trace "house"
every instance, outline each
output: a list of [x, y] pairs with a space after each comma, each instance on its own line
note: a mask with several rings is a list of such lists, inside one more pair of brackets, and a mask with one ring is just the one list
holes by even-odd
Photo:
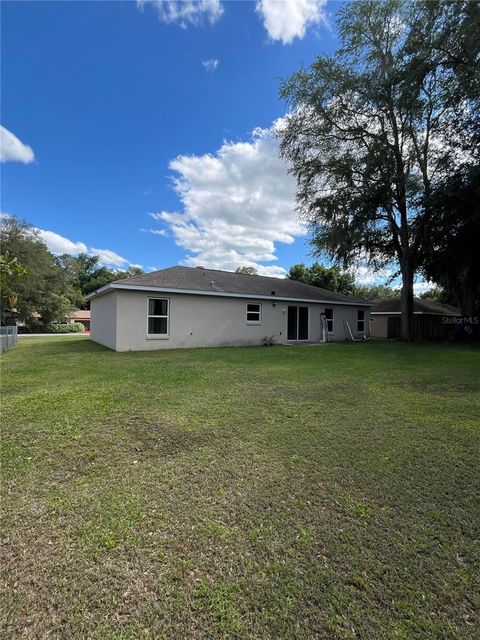
[[[414, 316], [413, 333], [414, 337], [433, 338], [444, 338], [453, 333], [455, 326], [455, 319], [461, 317], [460, 310], [456, 307], [439, 303], [431, 300], [424, 300], [414, 297]], [[371, 313], [371, 337], [398, 338], [400, 334], [401, 312], [400, 297], [393, 297], [376, 301]]]
[[259, 345], [267, 343], [291, 344], [316, 343], [325, 338], [334, 341], [347, 340], [346, 321], [355, 337], [362, 337], [369, 334], [370, 316], [370, 303], [292, 280], [228, 272], [200, 267], [193, 268], [177, 266], [113, 282], [88, 295], [91, 307], [91, 339], [116, 351], [145, 350], [215, 346]]
[[71, 324], [78, 322], [82, 323], [84, 325], [85, 331], [90, 331], [90, 310], [77, 309], [66, 316], [65, 321], [66, 323]]

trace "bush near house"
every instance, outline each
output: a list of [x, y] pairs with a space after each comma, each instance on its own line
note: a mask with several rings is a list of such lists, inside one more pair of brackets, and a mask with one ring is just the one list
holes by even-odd
[[47, 327], [47, 333], [76, 333], [82, 332], [86, 329], [83, 324], [79, 322], [73, 323], [58, 323], [52, 324]]

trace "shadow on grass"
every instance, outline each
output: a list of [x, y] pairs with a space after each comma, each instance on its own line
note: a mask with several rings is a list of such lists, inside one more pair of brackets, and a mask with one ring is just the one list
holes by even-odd
[[[71, 337], [69, 336], [64, 338], [52, 337], [31, 338], [20, 340], [17, 344], [17, 349], [27, 349], [32, 356], [39, 355], [57, 355], [62, 353], [69, 354], [80, 354], [94, 352], [115, 353], [115, 352], [99, 344], [84, 336], [79, 336]], [[16, 349], [11, 349], [10, 353], [13, 357]]]

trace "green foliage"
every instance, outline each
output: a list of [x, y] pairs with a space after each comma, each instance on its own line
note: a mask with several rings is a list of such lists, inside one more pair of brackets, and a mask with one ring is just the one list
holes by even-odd
[[83, 324], [79, 322], [73, 323], [56, 323], [48, 325], [46, 329], [46, 333], [77, 333], [81, 332], [85, 330], [85, 328]]
[[454, 296], [442, 287], [437, 286], [426, 291], [419, 295], [419, 298], [425, 300], [429, 300], [441, 303], [442, 304], [449, 304], [455, 306], [457, 302]]
[[75, 302], [78, 307], [85, 308], [86, 304], [84, 298], [88, 294], [116, 280], [133, 277], [145, 273], [139, 267], [131, 266], [126, 270], [113, 270], [100, 265], [100, 260], [99, 256], [92, 256], [81, 252], [78, 256], [74, 256], [67, 254], [62, 254], [56, 258], [57, 265], [64, 271], [74, 293]]
[[413, 311], [413, 280], [421, 262], [422, 252], [430, 241], [424, 227], [435, 218], [427, 197], [439, 176], [456, 169], [459, 148], [471, 152], [478, 131], [472, 123], [478, 98], [471, 80], [478, 72], [475, 64], [480, 48], [478, 33], [480, 4], [472, 2], [442, 3], [361, 0], [345, 4], [339, 13], [340, 47], [334, 56], [320, 55], [309, 68], [298, 71], [282, 85], [281, 94], [293, 109], [279, 130], [281, 154], [290, 164], [297, 181], [298, 212], [310, 225], [313, 244], [318, 254], [324, 254], [345, 266], [362, 258], [377, 266], [394, 260], [399, 264], [402, 277], [402, 337], [408, 339]]
[[240, 266], [242, 267], [238, 267], [235, 271], [235, 273], [239, 273], [249, 275], [257, 275], [258, 271], [255, 267], [251, 266]]
[[[54, 258], [40, 238], [37, 231], [28, 223], [12, 217], [4, 217], [0, 223], [0, 238], [3, 256], [8, 255], [11, 262], [14, 258], [16, 265], [21, 265], [21, 270], [17, 270], [6, 276], [7, 293], [11, 292], [9, 297], [15, 296], [16, 311], [18, 319], [24, 322], [28, 326], [38, 325], [36, 314], [40, 315], [44, 324], [59, 320], [63, 320], [65, 316], [73, 307], [71, 300], [71, 288], [63, 272], [57, 268]], [[2, 295], [2, 311], [5, 307], [5, 300]]]
[[299, 281], [315, 286], [348, 295], [352, 295], [354, 288], [354, 276], [347, 272], [343, 272], [336, 266], [326, 267], [315, 261], [309, 268], [302, 263], [294, 265], [290, 268], [287, 278]]
[[450, 303], [454, 299], [461, 308], [462, 314], [468, 316], [478, 315], [480, 308], [480, 253], [479, 249], [480, 229], [480, 165], [464, 167], [435, 186], [429, 195], [429, 207], [436, 213], [425, 226], [424, 232], [429, 240], [422, 253], [422, 269], [426, 277], [440, 284], [446, 290]]
[[29, 271], [24, 265], [20, 264], [16, 256], [13, 256], [8, 253], [2, 253], [0, 256], [0, 296], [11, 299], [16, 297], [16, 290], [18, 281], [25, 280], [29, 273]]
[[362, 298], [368, 300], [378, 300], [386, 298], [399, 297], [400, 291], [386, 285], [358, 285], [356, 284], [353, 289], [353, 293], [355, 297]]
[[34, 331], [43, 332], [53, 323], [60, 322], [75, 308], [85, 308], [85, 295], [115, 280], [127, 278], [142, 274], [142, 269], [131, 265], [127, 270], [112, 270], [100, 265], [100, 257], [82, 253], [77, 256], [65, 254], [54, 258], [37, 232], [28, 222], [20, 220], [12, 216], [2, 218], [0, 225], [0, 237], [2, 252], [0, 257], [1, 277], [1, 307], [3, 319], [9, 308], [16, 308], [16, 317], [25, 324], [24, 332]]

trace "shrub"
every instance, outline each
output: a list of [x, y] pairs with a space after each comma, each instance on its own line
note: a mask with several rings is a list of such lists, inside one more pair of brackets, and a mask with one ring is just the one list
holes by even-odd
[[75, 333], [84, 331], [84, 325], [78, 321], [74, 323], [59, 323], [50, 325], [46, 328], [46, 332], [51, 333]]
[[17, 327], [18, 334], [28, 334], [32, 333], [32, 329], [29, 327], [22, 325], [18, 326]]

